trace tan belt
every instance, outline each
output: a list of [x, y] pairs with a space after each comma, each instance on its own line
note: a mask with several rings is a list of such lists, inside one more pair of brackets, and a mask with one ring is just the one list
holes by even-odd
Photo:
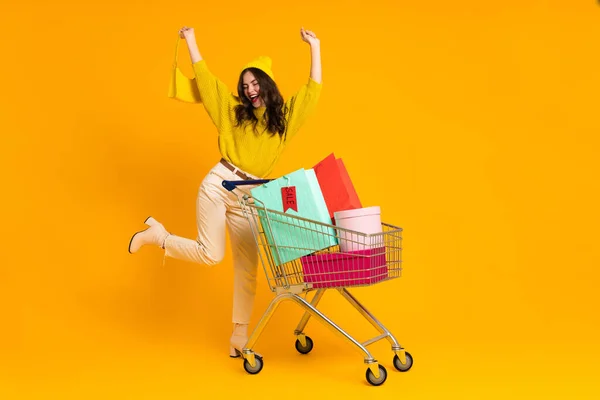
[[222, 158], [220, 161], [221, 165], [222, 164], [232, 172], [236, 174], [236, 175], [244, 180], [252, 180], [256, 179], [245, 174], [224, 159]]

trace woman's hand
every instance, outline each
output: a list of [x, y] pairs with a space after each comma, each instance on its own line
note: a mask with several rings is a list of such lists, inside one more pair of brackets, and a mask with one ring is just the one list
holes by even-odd
[[179, 30], [179, 34], [180, 38], [188, 40], [188, 39], [192, 39], [195, 37], [194, 28], [193, 28], [185, 26]]
[[302, 40], [308, 43], [311, 47], [320, 45], [320, 41], [317, 37], [312, 31], [306, 30], [302, 27], [301, 30], [301, 36]]
[[198, 48], [195, 37], [194, 28], [189, 27], [185, 26], [179, 30], [179, 34], [180, 38], [185, 39], [188, 46], [188, 50], [190, 55], [191, 62], [194, 64], [202, 60], [202, 57]]
[[300, 31], [302, 40], [310, 45], [311, 60], [311, 64], [310, 77], [318, 83], [322, 83], [321, 56], [320, 41], [314, 33], [309, 30], [305, 30], [303, 26]]

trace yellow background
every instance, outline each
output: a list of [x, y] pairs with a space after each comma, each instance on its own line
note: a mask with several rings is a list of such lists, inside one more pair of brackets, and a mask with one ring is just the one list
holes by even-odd
[[[0, 399], [132, 398], [147, 399], [200, 399], [213, 394], [275, 399], [286, 396], [404, 398], [598, 398], [599, 321], [598, 302], [598, 176], [600, 7], [593, 0], [533, 1], [320, 1], [89, 1], [5, 1], [0, 10], [1, 65], [0, 116], [2, 139], [2, 260], [0, 270]], [[366, 385], [361, 354], [316, 322], [306, 330], [316, 343], [309, 358], [296, 354], [292, 332], [301, 314], [296, 306], [283, 304], [255, 348], [265, 356], [265, 367], [257, 377], [245, 374], [240, 361], [227, 358], [231, 308], [231, 255], [213, 269], [163, 259], [160, 249], [146, 248], [134, 256], [127, 253], [128, 240], [150, 213], [178, 235], [195, 236], [195, 194], [202, 177], [218, 159], [215, 130], [202, 108], [166, 98], [177, 29], [184, 24], [195, 27], [200, 48], [214, 72], [233, 88], [240, 67], [259, 54], [271, 55], [278, 82], [286, 97], [305, 81], [309, 71], [309, 50], [298, 34], [301, 26], [314, 30], [322, 40], [324, 89], [319, 109], [288, 149], [273, 176], [314, 164], [332, 151], [343, 158], [365, 205], [381, 205], [384, 220], [404, 227], [404, 273], [402, 279], [353, 291], [414, 356], [414, 368], [406, 375], [394, 371], [389, 347], [384, 341], [370, 347], [389, 371], [388, 381], [379, 389]], [[333, 293], [324, 298], [321, 309], [362, 341], [375, 334], [368, 324]], [[261, 274], [254, 323], [272, 297]], [[188, 54], [183, 50], [180, 61], [189, 75]]]

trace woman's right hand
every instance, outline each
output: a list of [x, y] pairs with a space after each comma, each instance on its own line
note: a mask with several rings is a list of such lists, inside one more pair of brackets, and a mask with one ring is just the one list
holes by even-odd
[[202, 60], [202, 57], [197, 46], [195, 37], [194, 28], [183, 26], [179, 31], [179, 35], [181, 39], [185, 39], [186, 41], [192, 63], [194, 64]]
[[194, 36], [194, 28], [183, 26], [179, 31], [180, 38], [185, 39], [193, 38]]

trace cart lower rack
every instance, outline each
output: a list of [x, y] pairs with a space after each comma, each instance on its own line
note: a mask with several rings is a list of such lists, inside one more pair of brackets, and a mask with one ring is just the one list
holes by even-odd
[[[242, 191], [238, 197], [241, 209], [251, 227], [258, 250], [259, 258], [262, 265], [271, 291], [276, 294], [253, 331], [241, 353], [244, 369], [251, 374], [258, 374], [264, 366], [263, 357], [253, 350], [256, 343], [278, 306], [285, 301], [290, 301], [301, 307], [305, 312], [294, 332], [296, 339], [295, 347], [300, 354], [307, 354], [313, 349], [313, 340], [304, 333], [311, 316], [329, 327], [363, 354], [366, 368], [366, 379], [371, 385], [379, 386], [387, 380], [387, 370], [370, 353], [366, 347], [385, 338], [390, 343], [393, 354], [393, 365], [398, 371], [405, 372], [411, 369], [413, 362], [412, 356], [398, 342], [392, 333], [379, 321], [348, 291], [349, 287], [368, 286], [401, 277], [402, 229], [382, 222], [381, 233], [367, 234], [281, 212], [267, 208], [257, 199]], [[316, 308], [327, 290], [336, 291], [345, 299], [378, 331], [379, 335], [361, 343]], [[223, 185], [229, 192], [243, 185], [256, 185], [268, 182], [268, 180], [252, 180], [248, 181], [223, 181]], [[308, 293], [314, 293], [309, 302]]]

